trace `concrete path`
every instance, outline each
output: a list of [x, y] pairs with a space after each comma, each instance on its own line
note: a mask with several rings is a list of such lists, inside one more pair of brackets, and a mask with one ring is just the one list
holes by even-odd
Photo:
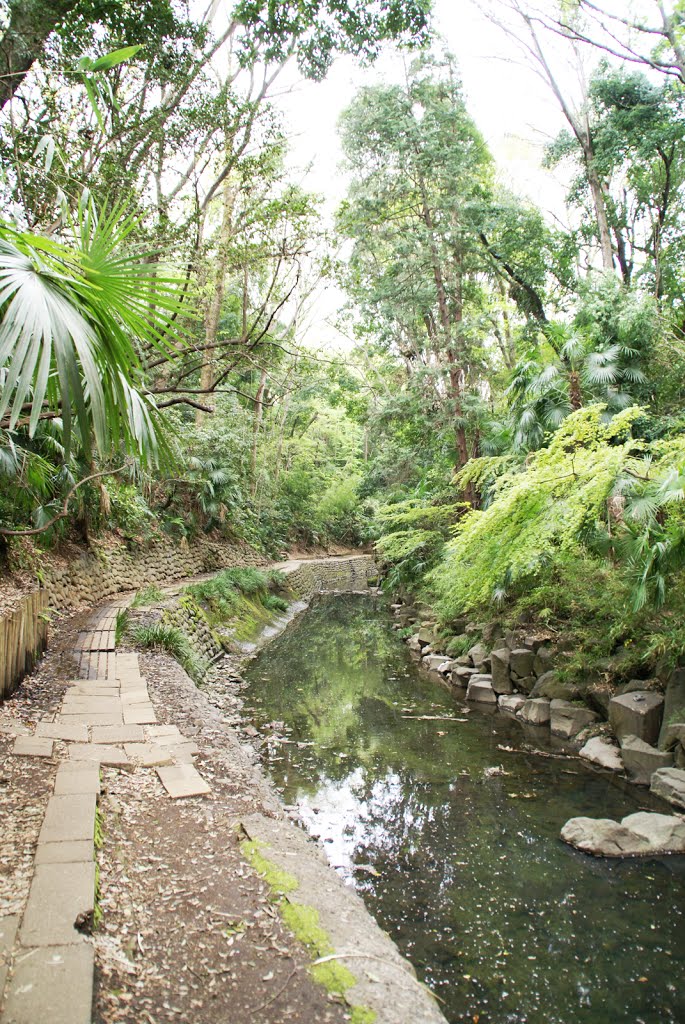
[[211, 790], [192, 763], [197, 747], [174, 726], [159, 726], [136, 655], [115, 653], [115, 615], [124, 602], [96, 610], [87, 629], [80, 632], [72, 653], [78, 667], [75, 680], [70, 681], [58, 714], [39, 723], [33, 735], [16, 735], [12, 754], [22, 758], [53, 758], [59, 761], [53, 792], [46, 809], [36, 851], [33, 876], [23, 917], [0, 917], [0, 1024], [90, 1024], [92, 1017], [94, 954], [90, 939], [97, 899], [95, 854], [97, 802], [100, 791], [100, 765], [105, 765], [131, 772], [142, 769], [155, 770], [170, 798], [175, 799], [207, 795]]

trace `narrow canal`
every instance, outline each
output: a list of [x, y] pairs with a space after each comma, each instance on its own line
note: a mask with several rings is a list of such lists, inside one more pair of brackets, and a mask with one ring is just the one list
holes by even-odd
[[685, 858], [611, 861], [589, 858], [568, 848], [558, 839], [561, 825], [574, 815], [620, 818], [640, 808], [666, 810], [642, 791], [588, 768], [576, 759], [548, 759], [501, 749], [520, 746], [525, 738], [516, 720], [470, 708], [419, 669], [394, 631], [385, 601], [368, 596], [323, 597], [251, 663], [246, 673], [245, 712], [265, 739], [262, 760], [287, 804], [296, 805], [310, 833], [322, 840], [331, 864], [360, 892], [368, 907], [440, 999], [448, 1021], [475, 1024], [645, 1024], [685, 1021]]

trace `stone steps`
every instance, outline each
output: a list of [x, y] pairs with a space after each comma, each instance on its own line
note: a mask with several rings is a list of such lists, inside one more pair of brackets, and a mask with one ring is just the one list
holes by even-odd
[[0, 918], [0, 1024], [91, 1024], [95, 953], [87, 934], [93, 923], [96, 873], [94, 835], [102, 765], [126, 770], [155, 769], [168, 798], [177, 799], [208, 795], [212, 791], [192, 763], [199, 749], [174, 726], [159, 726], [136, 655], [114, 653], [114, 612], [109, 608], [93, 618], [92, 629], [81, 632], [72, 653], [78, 666], [77, 677], [71, 681], [55, 720], [39, 723], [34, 735], [17, 732], [13, 752], [20, 757], [54, 757], [55, 743], [66, 744], [66, 754], [59, 766], [38, 841], [32, 883], [23, 917]]

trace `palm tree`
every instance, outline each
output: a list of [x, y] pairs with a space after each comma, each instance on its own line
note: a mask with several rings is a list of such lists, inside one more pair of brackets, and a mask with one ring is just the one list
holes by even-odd
[[44, 421], [57, 420], [61, 424], [63, 448], [68, 457], [75, 429], [86, 457], [95, 449], [102, 459], [122, 448], [146, 464], [154, 464], [169, 451], [165, 443], [162, 417], [145, 385], [144, 362], [147, 353], [177, 354], [184, 340], [176, 319], [183, 308], [180, 282], [147, 256], [133, 255], [128, 244], [137, 222], [116, 209], [99, 215], [90, 201], [80, 205], [71, 245], [17, 230], [0, 221], [0, 429], [6, 433], [23, 429], [31, 439]]

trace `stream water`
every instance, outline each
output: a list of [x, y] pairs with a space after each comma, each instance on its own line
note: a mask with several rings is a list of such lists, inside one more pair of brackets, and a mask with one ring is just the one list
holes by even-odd
[[475, 1024], [650, 1024], [685, 1021], [685, 857], [616, 861], [590, 858], [572, 850], [558, 839], [561, 826], [572, 815], [619, 818], [638, 809], [668, 810], [645, 791], [588, 768], [577, 759], [551, 759], [503, 750], [531, 740], [517, 721], [464, 706], [462, 701], [420, 670], [395, 632], [385, 602], [364, 594], [321, 598], [252, 662], [246, 672], [245, 712], [264, 737], [263, 762], [288, 805], [296, 805], [310, 833], [321, 838], [331, 864], [360, 892], [370, 910], [440, 999], [447, 1021]]

